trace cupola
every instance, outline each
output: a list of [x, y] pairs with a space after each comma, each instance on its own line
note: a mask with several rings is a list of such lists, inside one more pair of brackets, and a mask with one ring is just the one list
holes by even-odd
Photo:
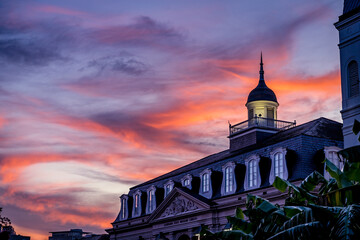
[[279, 105], [275, 93], [266, 85], [264, 75], [262, 54], [261, 52], [260, 69], [259, 73], [260, 75], [259, 82], [256, 88], [251, 91], [248, 97], [247, 101], [246, 106], [248, 110], [248, 120], [249, 120], [255, 117], [259, 117], [277, 120], [277, 108]]

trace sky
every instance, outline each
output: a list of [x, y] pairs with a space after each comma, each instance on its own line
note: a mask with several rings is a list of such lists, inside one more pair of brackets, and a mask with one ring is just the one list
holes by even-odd
[[228, 121], [233, 124], [246, 120], [247, 112], [245, 105], [249, 92], [258, 84], [260, 51], [263, 55], [266, 84], [276, 93], [279, 104], [278, 119], [303, 123], [321, 117], [341, 121], [341, 104], [338, 41], [338, 33], [333, 25], [342, 11], [342, 1], [336, 0], [233, 0], [163, 1], [155, 0], [120, 1], [114, 0], [98, 1], [90, 0], [14, 1], [0, 1], [0, 204], [3, 214], [11, 219], [18, 234], [30, 235], [33, 240], [47, 240], [49, 232], [79, 228], [96, 233], [103, 233], [115, 219], [120, 207], [119, 196], [128, 192], [130, 187], [211, 154], [228, 148]]

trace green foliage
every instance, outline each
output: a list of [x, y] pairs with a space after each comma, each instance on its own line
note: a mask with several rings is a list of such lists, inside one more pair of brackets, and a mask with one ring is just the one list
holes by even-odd
[[4, 217], [1, 215], [2, 209], [0, 206], [0, 225], [5, 226], [11, 226], [11, 220], [9, 218], [5, 217]]
[[360, 235], [360, 205], [351, 205], [345, 208], [340, 212], [336, 222], [333, 227], [331, 232], [330, 237], [334, 239], [348, 240], [353, 239], [359, 239]]

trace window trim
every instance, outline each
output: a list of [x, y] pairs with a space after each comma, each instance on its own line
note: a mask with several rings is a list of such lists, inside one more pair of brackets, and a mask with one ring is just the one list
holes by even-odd
[[[182, 186], [187, 188], [191, 190], [192, 188], [192, 179], [193, 179], [192, 175], [188, 174], [186, 174], [181, 180]], [[189, 185], [187, 186], [185, 185], [185, 181], [188, 180], [189, 180]]]
[[273, 184], [274, 181], [276, 176], [275, 175], [275, 155], [279, 153], [283, 155], [283, 178], [281, 179], [287, 180], [289, 175], [287, 165], [286, 159], [287, 149], [283, 147], [278, 147], [271, 151], [270, 154], [271, 162], [271, 166], [269, 178], [269, 183], [272, 184]]
[[[213, 194], [212, 187], [212, 183], [211, 178], [212, 170], [209, 168], [208, 168], [204, 170], [200, 173], [200, 187], [199, 194], [204, 197], [208, 198], [208, 199], [212, 197], [212, 192]], [[204, 186], [203, 185], [203, 176], [206, 174], [208, 174], [208, 186], [209, 190], [205, 192], [203, 190]]]
[[[232, 162], [228, 162], [222, 166], [223, 177], [222, 179], [221, 194], [222, 196], [231, 194], [235, 193], [236, 189], [237, 189], [236, 178], [235, 169], [236, 165], [235, 163], [231, 161]], [[232, 181], [232, 189], [228, 191], [226, 191], [227, 178], [226, 177], [226, 169], [231, 169], [231, 171], [232, 177], [231, 175]]]
[[[359, 96], [360, 92], [360, 87], [359, 70], [359, 63], [354, 59], [352, 59], [347, 63], [346, 68], [346, 72], [347, 76], [346, 80], [348, 93], [348, 98], [350, 98], [354, 97]], [[357, 93], [356, 91], [353, 95], [352, 92], [352, 83], [350, 77], [350, 67], [349, 69], [351, 63], [355, 63], [356, 64], [357, 76], [357, 83], [354, 84], [356, 88], [357, 85]]]
[[[343, 164], [343, 160], [339, 155], [338, 158], [339, 164], [335, 164], [332, 160], [329, 159], [329, 156], [330, 152], [338, 152], [343, 149], [336, 146], [326, 146], [325, 148], [324, 146], [324, 150], [325, 158], [327, 159], [333, 163], [338, 167], [341, 169], [343, 168], [344, 162]], [[326, 167], [324, 163], [324, 174], [323, 174], [325, 179], [328, 180], [331, 178], [330, 174], [326, 171]]]
[[[125, 220], [127, 219], [129, 215], [128, 212], [129, 214], [128, 207], [128, 200], [129, 196], [125, 194], [124, 194], [120, 196], [120, 207], [119, 220]], [[125, 207], [124, 205], [125, 202]]]
[[[142, 192], [140, 190], [136, 190], [132, 196], [133, 196], [133, 203], [132, 216], [135, 217], [141, 216], [142, 210], [142, 203], [141, 198]], [[139, 206], [138, 205], [139, 210], [138, 214], [137, 212], [136, 214], [136, 196], [138, 196], [138, 200]]]
[[[156, 205], [156, 188], [153, 184], [151, 187], [147, 189], [147, 199], [146, 203], [147, 201], [146, 208], [146, 214], [150, 214], [151, 213], [155, 210], [157, 206]], [[153, 197], [154, 198], [150, 198], [150, 192], [152, 191], [154, 192]], [[150, 199], [152, 199], [152, 202], [150, 202]]]
[[[259, 167], [260, 157], [258, 154], [254, 154], [245, 159], [246, 173], [245, 175], [244, 188], [245, 191], [248, 190], [259, 188], [261, 184], [260, 168]], [[251, 161], [255, 161], [257, 173], [256, 180], [256, 185], [250, 187], [249, 184], [249, 173], [250, 175], [249, 168], [249, 164]]]
[[[164, 185], [164, 198], [166, 198], [171, 192], [174, 188], [175, 183], [174, 182], [173, 180], [168, 180]], [[168, 193], [167, 191], [167, 187], [170, 187], [170, 191]]]

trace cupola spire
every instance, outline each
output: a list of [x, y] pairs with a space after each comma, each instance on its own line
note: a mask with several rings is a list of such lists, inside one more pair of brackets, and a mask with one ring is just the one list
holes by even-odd
[[260, 77], [259, 81], [264, 81], [264, 75], [263, 64], [262, 51], [261, 53], [261, 58], [260, 65], [260, 69], [259, 74], [260, 72]]

